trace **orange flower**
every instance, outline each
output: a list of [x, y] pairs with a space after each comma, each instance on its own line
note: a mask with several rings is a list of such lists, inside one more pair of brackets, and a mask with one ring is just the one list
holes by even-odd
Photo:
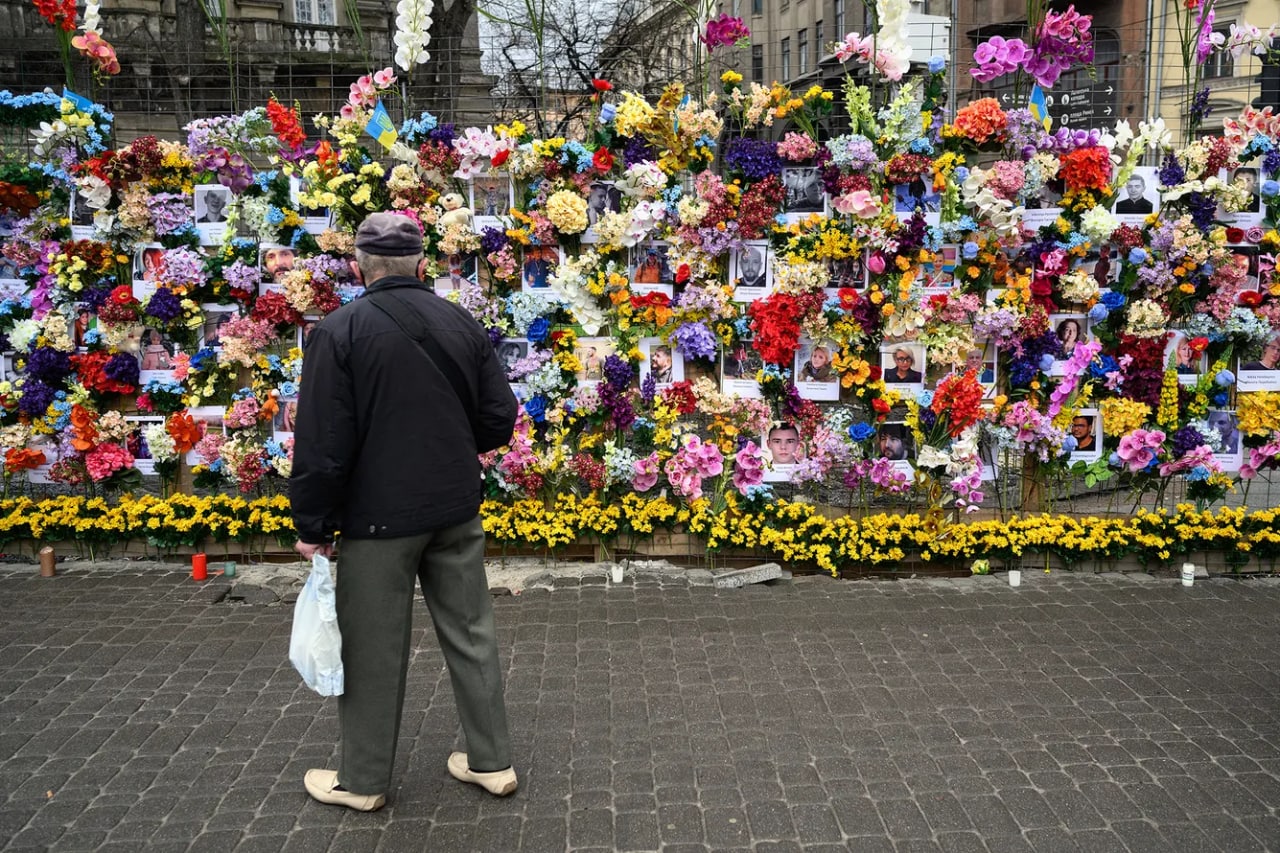
[[72, 410], [71, 415], [72, 446], [78, 451], [84, 452], [93, 448], [98, 434], [95, 424], [96, 419], [93, 413], [79, 405], [75, 405]]
[[186, 412], [181, 412], [172, 416], [166, 424], [166, 430], [173, 439], [175, 444], [175, 451], [180, 455], [189, 452], [203, 436], [202, 426], [198, 423]]
[[12, 474], [18, 471], [34, 469], [47, 461], [44, 453], [38, 450], [23, 448], [10, 448], [5, 455], [5, 471], [6, 475]]

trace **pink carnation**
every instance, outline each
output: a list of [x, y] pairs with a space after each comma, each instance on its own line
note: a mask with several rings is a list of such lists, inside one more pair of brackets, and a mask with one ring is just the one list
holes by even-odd
[[135, 458], [121, 445], [109, 443], [104, 443], [96, 446], [85, 455], [85, 465], [91, 479], [95, 482], [100, 482], [106, 479], [118, 471], [132, 466]]

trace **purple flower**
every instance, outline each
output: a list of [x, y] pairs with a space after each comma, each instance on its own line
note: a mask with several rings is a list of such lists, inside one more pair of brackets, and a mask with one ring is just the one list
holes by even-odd
[[656, 380], [651, 372], [645, 379], [641, 386], [640, 394], [641, 400], [646, 406], [652, 405], [656, 395]]
[[629, 167], [638, 163], [655, 160], [655, 150], [643, 137], [629, 137], [623, 150], [623, 159], [625, 166]]
[[427, 137], [428, 140], [446, 147], [452, 146], [453, 141], [456, 135], [454, 124], [442, 124], [428, 132]]
[[608, 355], [605, 360], [603, 366], [603, 374], [606, 381], [609, 385], [619, 388], [625, 388], [629, 386], [634, 374], [630, 363], [616, 355]]
[[36, 379], [51, 385], [60, 385], [65, 378], [71, 374], [73, 369], [68, 353], [57, 350], [50, 347], [39, 347], [32, 351], [27, 360], [27, 374]]
[[742, 174], [744, 178], [755, 181], [762, 180], [772, 175], [779, 175], [783, 167], [782, 159], [776, 153], [776, 143], [771, 141], [744, 137], [732, 140], [726, 148], [724, 162], [727, 169]]
[[509, 240], [504, 231], [500, 229], [491, 227], [485, 227], [480, 235], [480, 244], [482, 252], [487, 255], [500, 251], [509, 244]]
[[[617, 430], [626, 430], [634, 423], [635, 419], [634, 411], [628, 398], [626, 385], [616, 385], [609, 380], [597, 387], [602, 408], [609, 413], [611, 421]], [[605, 371], [608, 372], [607, 359]]]
[[181, 315], [182, 309], [181, 300], [167, 287], [159, 287], [151, 297], [145, 309], [146, 314], [166, 323]]
[[676, 345], [684, 357], [689, 358], [713, 359], [718, 351], [717, 338], [702, 321], [685, 322], [673, 332], [671, 337], [672, 343]]
[[1180, 458], [1205, 443], [1204, 437], [1193, 427], [1187, 426], [1179, 429], [1172, 435], [1172, 447], [1174, 458]]
[[1166, 156], [1164, 163], [1160, 169], [1158, 175], [1159, 181], [1162, 186], [1169, 187], [1177, 186], [1185, 181], [1185, 173], [1174, 154], [1171, 153]]
[[34, 418], [43, 417], [54, 400], [57, 393], [57, 389], [48, 385], [36, 378], [29, 376], [24, 383], [23, 390], [18, 406], [21, 413]]
[[994, 36], [975, 49], [974, 60], [978, 67], [973, 68], [970, 72], [973, 77], [981, 82], [988, 82], [1018, 69], [1031, 55], [1031, 51], [1022, 39], [1006, 39], [1000, 36]]
[[104, 366], [104, 372], [107, 377], [119, 383], [127, 385], [137, 385], [140, 378], [140, 366], [137, 359], [126, 353], [115, 353]]

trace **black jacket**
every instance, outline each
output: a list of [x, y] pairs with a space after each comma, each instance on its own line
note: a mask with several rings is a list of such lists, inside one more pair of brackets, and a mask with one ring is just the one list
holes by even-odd
[[[290, 491], [294, 524], [303, 543], [322, 544], [331, 541], [335, 530], [352, 539], [405, 537], [459, 524], [476, 517], [482, 497], [481, 469], [476, 455], [505, 445], [512, 435], [518, 406], [486, 333], [467, 311], [438, 297], [416, 278], [386, 277], [371, 284], [365, 295], [327, 316], [310, 334], [301, 380]], [[454, 377], [462, 388], [461, 401], [447, 377], [378, 305], [390, 312], [417, 338], [430, 334], [456, 366]]]

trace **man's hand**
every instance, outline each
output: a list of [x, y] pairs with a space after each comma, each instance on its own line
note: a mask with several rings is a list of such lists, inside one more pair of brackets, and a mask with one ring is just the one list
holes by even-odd
[[326, 557], [331, 557], [333, 550], [333, 543], [321, 545], [311, 544], [298, 540], [294, 547], [297, 552], [307, 560], [311, 560], [317, 553]]

